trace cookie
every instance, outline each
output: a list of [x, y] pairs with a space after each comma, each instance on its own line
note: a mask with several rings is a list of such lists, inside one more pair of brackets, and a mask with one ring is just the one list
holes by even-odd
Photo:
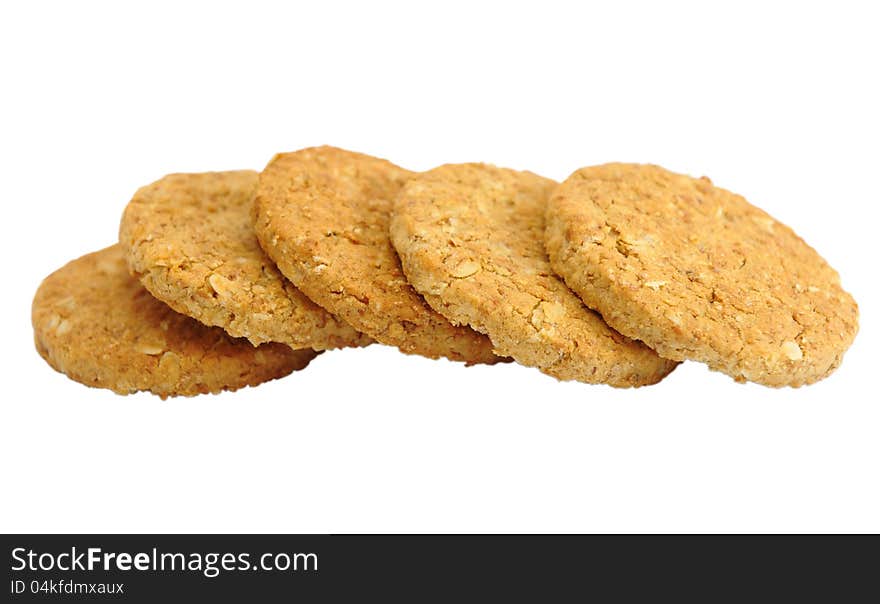
[[256, 348], [245, 339], [234, 339], [219, 328], [206, 326], [171, 309], [151, 296], [129, 273], [121, 246], [115, 245], [71, 262], [46, 278], [37, 290], [32, 307], [32, 319], [37, 350], [53, 368], [86, 385], [110, 389], [120, 394], [146, 390], [162, 396], [191, 395], [231, 390], [281, 377], [306, 366], [317, 353], [312, 350], [294, 350], [282, 344], [265, 344]]
[[245, 337], [255, 345], [267, 342], [280, 342], [295, 348], [327, 349], [368, 344], [369, 339], [310, 300], [285, 279], [261, 248], [254, 233], [251, 214], [258, 176], [253, 170], [169, 175], [138, 190], [124, 211], [120, 226], [120, 241], [131, 269], [150, 293], [176, 310], [208, 325], [221, 327], [234, 337]]
[[858, 308], [852, 297], [841, 288], [838, 274], [808, 245], [789, 228], [736, 194], [714, 186], [708, 178], [693, 178], [650, 165], [610, 164], [577, 170], [552, 195], [547, 208], [546, 243], [553, 267], [588, 306], [597, 310], [611, 326], [626, 335], [643, 341], [667, 359], [700, 361], [737, 379], [776, 387], [809, 384], [829, 375], [840, 363], [858, 328]]
[[444, 165], [409, 179], [397, 197], [391, 222], [391, 237], [408, 280], [433, 308], [456, 324], [465, 324], [489, 336], [497, 352], [560, 379], [627, 387], [656, 383], [672, 370], [676, 363], [661, 358], [647, 347], [615, 332], [553, 273], [543, 245], [545, 203], [557, 183], [529, 172], [519, 172], [483, 164]]
[[277, 155], [261, 173], [255, 203], [255, 230], [262, 246], [284, 275], [315, 302], [381, 343], [397, 346], [401, 351], [433, 358], [442, 357], [469, 363], [491, 363], [497, 361], [488, 338], [466, 327], [453, 325], [429, 307], [407, 282], [388, 234], [392, 201], [412, 173], [385, 160], [330, 147], [318, 147]]

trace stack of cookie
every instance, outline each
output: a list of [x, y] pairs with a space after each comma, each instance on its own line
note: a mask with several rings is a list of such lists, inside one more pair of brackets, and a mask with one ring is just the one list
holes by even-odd
[[695, 179], [648, 165], [616, 164], [580, 169], [561, 184], [534, 174], [479, 164], [447, 165], [418, 174], [377, 158], [325, 146], [275, 156], [262, 173], [247, 171], [171, 175], [138, 190], [123, 213], [118, 244], [75, 260], [46, 278], [36, 293], [32, 316], [37, 349], [52, 367], [83, 383], [124, 393], [146, 390], [164, 397], [231, 390], [279, 377], [306, 366], [321, 351], [380, 342], [408, 353], [475, 364], [514, 360], [560, 379], [627, 387], [657, 383], [682, 360], [698, 360], [737, 379], [773, 386], [801, 386], [828, 376], [840, 363], [858, 328], [858, 308], [840, 285], [837, 273], [791, 230], [739, 196], [714, 186], [707, 178]]

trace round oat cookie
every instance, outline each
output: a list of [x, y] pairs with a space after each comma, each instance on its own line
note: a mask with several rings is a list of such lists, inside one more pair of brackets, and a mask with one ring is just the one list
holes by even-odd
[[409, 179], [397, 198], [391, 223], [391, 237], [410, 283], [433, 308], [457, 324], [466, 324], [489, 336], [498, 352], [560, 379], [627, 387], [657, 383], [677, 364], [660, 358], [652, 350], [615, 332], [594, 312], [586, 308], [581, 301], [552, 271], [543, 245], [545, 204], [556, 182], [529, 172], [519, 172], [483, 164], [445, 165]]
[[554, 193], [548, 203], [546, 245], [554, 268], [587, 305], [599, 311], [609, 324], [622, 333], [645, 342], [665, 358], [698, 360], [741, 381], [747, 380], [774, 387], [810, 384], [832, 373], [857, 332], [858, 308], [852, 297], [840, 287], [838, 274], [809, 246], [790, 229], [738, 195], [712, 185], [708, 178], [696, 179], [650, 165], [610, 164], [577, 170]]
[[389, 237], [388, 228], [393, 200], [403, 183], [414, 174], [385, 160], [330, 147], [320, 147], [276, 155], [261, 174], [255, 201], [255, 230], [262, 246], [284, 274], [311, 299], [381, 343], [397, 346], [401, 351], [433, 358], [444, 357], [469, 363], [492, 363], [498, 361], [488, 338], [466, 327], [455, 326], [430, 308], [406, 281]]
[[126, 208], [120, 224], [120, 240], [131, 270], [151, 293], [174, 309], [207, 325], [223, 327], [233, 337], [245, 337], [253, 343], [280, 342], [295, 348], [329, 349], [367, 344], [371, 340], [314, 303], [285, 279], [261, 248], [254, 233], [251, 212], [258, 176], [253, 170], [191, 174], [172, 174], [138, 190]]
[[85, 385], [110, 389], [122, 395], [146, 389], [162, 397], [216, 392], [235, 389], [281, 377], [306, 366], [317, 353], [312, 350], [294, 350], [282, 344], [265, 344], [256, 348], [245, 339], [234, 339], [219, 328], [206, 326], [171, 309], [151, 296], [129, 273], [121, 246], [115, 245], [72, 261], [46, 278], [37, 290], [32, 307], [32, 320], [37, 350], [54, 369]]

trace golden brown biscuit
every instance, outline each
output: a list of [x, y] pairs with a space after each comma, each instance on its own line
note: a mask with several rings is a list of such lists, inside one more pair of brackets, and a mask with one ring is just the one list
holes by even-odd
[[367, 344], [371, 340], [311, 301], [284, 278], [261, 248], [253, 231], [251, 212], [258, 176], [253, 170], [191, 174], [172, 174], [138, 190], [126, 208], [120, 224], [120, 241], [132, 271], [153, 295], [176, 310], [208, 325], [221, 327], [234, 337], [245, 337], [253, 343], [280, 342], [295, 348], [329, 349]]
[[396, 346], [404, 352], [435, 358], [442, 356], [469, 363], [491, 363], [500, 360], [493, 354], [490, 339], [466, 327], [455, 326], [430, 308], [406, 281], [389, 238], [388, 229], [392, 202], [403, 183], [414, 174], [385, 160], [330, 147], [320, 147], [276, 155], [260, 176], [255, 204], [255, 230], [262, 246], [284, 275], [314, 301], [380, 342]]
[[529, 172], [519, 172], [483, 164], [445, 165], [410, 178], [396, 199], [391, 225], [391, 237], [410, 283], [434, 309], [456, 324], [466, 324], [489, 336], [498, 352], [560, 379], [627, 387], [655, 383], [671, 371], [676, 363], [659, 358], [652, 350], [615, 332], [552, 272], [544, 247], [544, 214], [547, 199], [557, 183]]
[[852, 297], [841, 288], [838, 274], [809, 246], [790, 229], [737, 195], [713, 185], [708, 178], [696, 179], [649, 165], [611, 164], [578, 170], [554, 192], [548, 204], [546, 244], [554, 268], [591, 308], [597, 309], [611, 326], [627, 336], [644, 341], [666, 359], [700, 361], [741, 381], [748, 380], [770, 386], [796, 386], [812, 383], [830, 374], [840, 363], [858, 328], [858, 308]]
[[110, 389], [122, 395], [146, 389], [162, 397], [217, 392], [262, 383], [305, 367], [317, 353], [311, 350], [294, 350], [282, 344], [265, 344], [256, 348], [244, 339], [234, 339], [218, 328], [206, 326], [174, 311], [154, 298], [130, 275], [120, 246], [115, 245], [71, 262], [46, 278], [37, 290], [32, 307], [32, 319], [37, 350], [53, 368], [86, 385]]

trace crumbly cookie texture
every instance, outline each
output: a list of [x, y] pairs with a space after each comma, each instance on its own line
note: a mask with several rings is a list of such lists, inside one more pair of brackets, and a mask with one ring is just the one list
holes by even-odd
[[251, 212], [259, 173], [252, 171], [230, 171], [196, 174], [172, 174], [138, 190], [124, 211], [120, 226], [120, 240], [131, 270], [153, 295], [179, 312], [194, 318], [207, 325], [221, 327], [234, 337], [245, 337], [255, 345], [267, 342], [280, 342], [295, 348], [328, 349], [368, 344], [371, 340], [311, 301], [281, 274], [260, 246], [254, 233]]
[[173, 310], [151, 296], [129, 273], [121, 246], [115, 245], [71, 262], [46, 278], [37, 290], [32, 307], [32, 320], [37, 350], [52, 367], [81, 383], [125, 394], [146, 390], [161, 396], [190, 395], [231, 390], [281, 377], [306, 366], [317, 353], [312, 350], [294, 350], [284, 344], [265, 344], [256, 348], [245, 339], [234, 339], [219, 328], [206, 326]]
[[552, 195], [547, 208], [546, 243], [553, 267], [590, 307], [598, 310], [610, 325], [625, 335], [644, 341], [667, 359], [700, 361], [741, 381], [751, 381], [774, 387], [803, 385], [822, 379], [836, 369], [858, 330], [858, 308], [852, 297], [841, 288], [838, 274], [809, 246], [789, 228], [738, 195], [714, 186], [708, 178], [690, 178], [653, 165], [611, 164], [577, 170]]
[[654, 351], [615, 332], [553, 273], [543, 245], [545, 205], [556, 182], [529, 172], [519, 172], [483, 164], [445, 165], [410, 178], [397, 197], [391, 223], [391, 236], [407, 278], [431, 306], [455, 324], [466, 324], [489, 336], [498, 352], [560, 379], [609, 384], [619, 387], [637, 386], [659, 382], [677, 363], [660, 358]]
[[331, 147], [320, 147], [277, 155], [261, 173], [255, 203], [255, 230], [262, 246], [279, 267], [282, 273], [315, 302], [381, 343], [396, 346], [403, 352], [435, 358], [442, 357], [469, 363], [492, 363], [498, 361], [489, 339], [464, 326], [455, 326], [428, 306], [407, 282], [389, 238], [388, 228], [393, 200], [404, 183], [413, 173], [384, 160]]

